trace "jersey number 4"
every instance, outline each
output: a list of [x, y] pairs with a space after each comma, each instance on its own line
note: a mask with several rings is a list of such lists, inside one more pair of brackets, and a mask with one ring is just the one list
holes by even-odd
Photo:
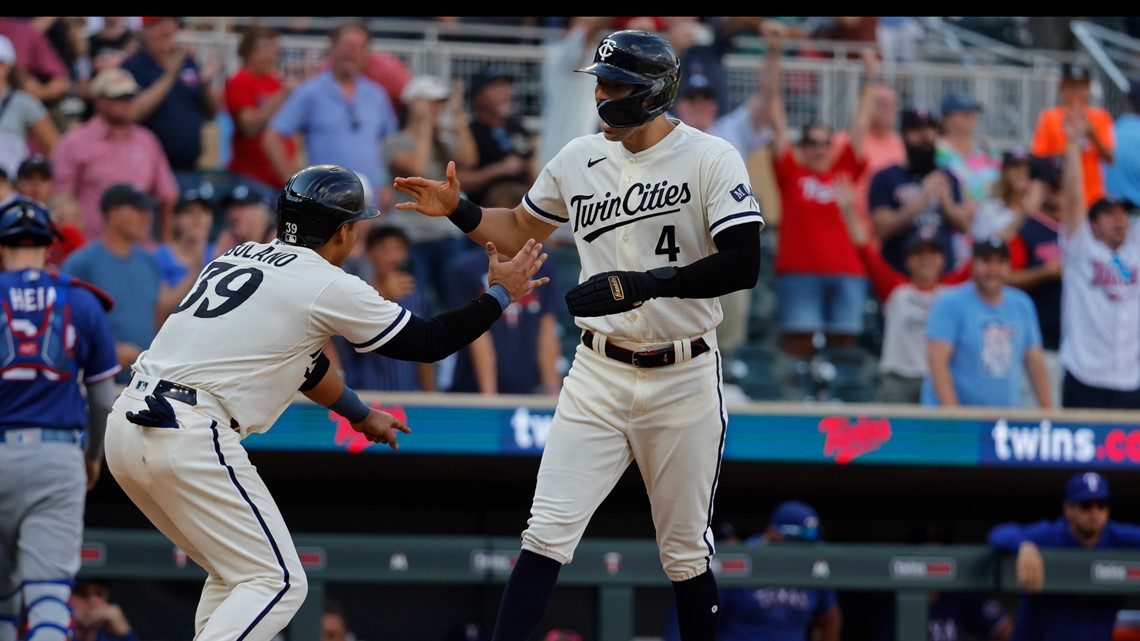
[[663, 227], [661, 235], [657, 243], [655, 254], [660, 255], [667, 255], [670, 262], [676, 262], [681, 249], [677, 246], [676, 239], [675, 226], [671, 225], [667, 225]]
[[[205, 271], [200, 277], [196, 287], [171, 313], [179, 313], [193, 306], [205, 297], [192, 314], [197, 317], [210, 318], [220, 316], [236, 308], [244, 302], [258, 289], [264, 278], [263, 272], [257, 268], [251, 267], [236, 269], [234, 264], [220, 261], [214, 261], [208, 265]], [[243, 281], [235, 287], [234, 282]], [[217, 302], [213, 307], [211, 302]]]

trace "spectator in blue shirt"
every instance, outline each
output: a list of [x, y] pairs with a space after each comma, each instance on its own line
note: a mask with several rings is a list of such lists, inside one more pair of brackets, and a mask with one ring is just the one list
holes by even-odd
[[[387, 92], [364, 74], [361, 63], [368, 48], [370, 33], [365, 24], [350, 20], [331, 31], [329, 54], [332, 66], [300, 84], [289, 96], [270, 120], [262, 142], [270, 161], [281, 177], [282, 185], [301, 167], [302, 157], [310, 164], [335, 164], [352, 170], [360, 177], [368, 193], [374, 194], [371, 204], [387, 211], [394, 193], [383, 153], [384, 140], [399, 129], [398, 117]], [[298, 134], [303, 138], [304, 154], [287, 155], [285, 140]]]
[[1135, 78], [1130, 81], [1130, 86], [1124, 104], [1124, 111], [1116, 119], [1113, 125], [1113, 132], [1117, 145], [1113, 162], [1104, 166], [1104, 179], [1106, 192], [1113, 197], [1135, 203], [1140, 202], [1140, 78]]
[[1140, 525], [1116, 522], [1110, 518], [1110, 493], [1108, 483], [1100, 474], [1091, 471], [1074, 475], [1066, 485], [1062, 507], [1063, 515], [1055, 520], [1043, 520], [1030, 524], [1005, 523], [995, 526], [988, 535], [989, 544], [1001, 552], [1016, 553], [1016, 572], [1018, 583], [1024, 590], [1019, 599], [1012, 641], [1111, 641], [1118, 611], [1125, 603], [1126, 595], [1058, 594], [1042, 594], [1046, 579], [1044, 563], [1039, 548], [1112, 549], [1140, 547]]
[[1038, 320], [1033, 302], [1025, 292], [1005, 284], [1010, 274], [1010, 253], [1004, 240], [995, 237], [974, 242], [971, 282], [945, 290], [935, 299], [928, 314], [926, 328], [928, 373], [923, 382], [921, 400], [922, 405], [1021, 407], [1021, 381], [1023, 365], [1031, 381], [1041, 408], [1053, 407]]
[[[836, 592], [832, 590], [773, 586], [756, 588], [721, 588], [719, 628], [716, 641], [804, 641], [839, 641], [842, 624], [842, 616]], [[792, 542], [814, 544], [820, 542], [820, 522], [815, 510], [803, 502], [791, 500], [778, 505], [770, 517], [768, 527], [762, 534], [746, 539], [745, 545], [783, 545]], [[667, 619], [664, 641], [680, 641], [675, 608]]]
[[142, 192], [127, 183], [118, 183], [106, 189], [100, 201], [105, 224], [102, 236], [70, 254], [59, 270], [95, 285], [108, 293], [115, 302], [115, 307], [108, 313], [121, 371], [115, 379], [118, 384], [127, 384], [132, 376], [130, 367], [142, 351], [148, 348], [162, 322], [189, 290], [194, 279], [184, 279], [179, 287], [172, 287], [163, 282], [158, 261], [142, 244], [151, 228], [153, 202]]

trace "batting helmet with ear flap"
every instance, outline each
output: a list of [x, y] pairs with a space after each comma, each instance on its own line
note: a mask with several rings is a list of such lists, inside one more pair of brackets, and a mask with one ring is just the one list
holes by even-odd
[[356, 173], [343, 167], [332, 165], [314, 165], [301, 170], [292, 176], [281, 190], [277, 205], [277, 238], [287, 244], [308, 247], [321, 247], [334, 235], [341, 226], [353, 221], [374, 218], [381, 213], [375, 208], [367, 205], [364, 187]]
[[629, 96], [603, 101], [598, 106], [599, 116], [610, 126], [619, 128], [634, 127], [644, 124], [671, 108], [677, 96], [680, 76], [680, 60], [674, 48], [665, 38], [647, 31], [633, 30], [621, 30], [610, 34], [603, 39], [596, 49], [593, 63], [576, 71], [591, 74], [609, 81], [634, 85], [638, 88]]
[[46, 246], [51, 244], [54, 238], [63, 238], [52, 222], [50, 212], [43, 204], [21, 195], [17, 196], [0, 206], [0, 245], [11, 246]]

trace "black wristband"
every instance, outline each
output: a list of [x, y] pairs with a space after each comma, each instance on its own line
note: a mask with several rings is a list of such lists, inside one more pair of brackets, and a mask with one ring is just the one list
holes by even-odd
[[454, 211], [448, 215], [449, 220], [465, 233], [468, 233], [475, 229], [480, 224], [482, 217], [482, 208], [464, 198], [460, 198], [459, 202]]

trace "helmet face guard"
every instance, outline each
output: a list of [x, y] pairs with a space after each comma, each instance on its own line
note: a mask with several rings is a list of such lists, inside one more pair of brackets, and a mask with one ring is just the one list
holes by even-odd
[[630, 95], [622, 98], [606, 100], [598, 104], [597, 109], [602, 120], [612, 127], [619, 128], [626, 128], [639, 126], [648, 122], [672, 105], [671, 100], [665, 108], [646, 109], [645, 102], [661, 91], [665, 79], [660, 79], [651, 84], [640, 87]]
[[680, 62], [671, 44], [660, 36], [645, 31], [625, 30], [606, 35], [596, 50], [593, 63], [576, 71], [590, 74], [612, 82], [633, 85], [635, 89], [631, 95], [601, 102], [598, 106], [599, 117], [608, 125], [617, 128], [637, 127], [648, 122], [665, 112], [673, 105], [679, 88]]

